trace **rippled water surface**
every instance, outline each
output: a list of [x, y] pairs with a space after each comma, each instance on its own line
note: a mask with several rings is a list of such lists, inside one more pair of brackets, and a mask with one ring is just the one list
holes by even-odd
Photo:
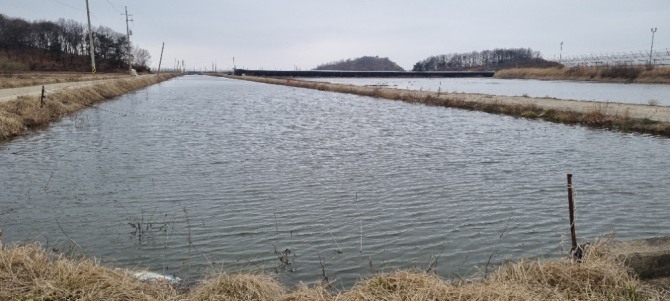
[[307, 78], [306, 80], [324, 81], [336, 83], [359, 85], [378, 85], [401, 89], [467, 93], [478, 93], [495, 95], [514, 96], [547, 97], [586, 101], [595, 101], [640, 104], [647, 105], [651, 103], [657, 105], [670, 106], [670, 85], [658, 84], [635, 84], [562, 81], [521, 80], [509, 79], [479, 78], [395, 78]]
[[437, 257], [437, 272], [443, 276], [468, 275], [484, 271], [490, 255], [494, 265], [509, 258], [564, 255], [561, 245], [568, 233], [566, 173], [574, 173], [577, 208], [577, 233], [582, 241], [615, 230], [622, 239], [667, 235], [670, 228], [668, 139], [623, 134], [480, 113], [332, 93], [217, 78], [188, 76], [166, 82], [99, 105], [56, 123], [47, 130], [0, 145], [0, 228], [5, 242], [37, 240], [51, 248], [64, 245], [68, 236], [88, 254], [123, 267], [149, 269], [194, 279], [213, 269], [231, 271], [263, 269], [278, 273], [284, 281], [321, 281], [321, 261], [329, 278], [344, 288], [373, 271], [415, 267], [425, 268]]

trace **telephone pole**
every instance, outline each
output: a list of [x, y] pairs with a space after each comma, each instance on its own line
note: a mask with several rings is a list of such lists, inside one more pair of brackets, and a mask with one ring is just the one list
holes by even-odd
[[649, 66], [652, 66], [652, 55], [653, 51], [654, 35], [657, 30], [657, 28], [651, 28], [652, 37], [651, 46], [649, 57]]
[[86, 6], [88, 23], [89, 37], [90, 51], [91, 59], [92, 73], [95, 74], [96, 72], [95, 62], [94, 51], [93, 36], [90, 18], [89, 4], [88, 0], [86, 0]]
[[161, 53], [159, 61], [157, 76], [160, 75], [161, 66], [163, 54], [164, 46], [164, 41], [162, 44]]
[[127, 10], [127, 6], [125, 6], [125, 13], [127, 32], [127, 52], [128, 58], [129, 72], [132, 72], [132, 56], [131, 51], [130, 36], [132, 33], [129, 28], [129, 21], [135, 21], [133, 20], [128, 18], [129, 16]]

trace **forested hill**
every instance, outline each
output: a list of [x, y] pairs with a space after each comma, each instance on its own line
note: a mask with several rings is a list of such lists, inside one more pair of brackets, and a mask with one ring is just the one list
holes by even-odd
[[343, 60], [324, 64], [318, 66], [314, 70], [361, 71], [404, 71], [404, 69], [394, 62], [387, 58], [383, 58], [368, 56], [364, 56], [359, 58]]
[[516, 48], [512, 49], [499, 49], [479, 51], [475, 51], [467, 53], [455, 53], [442, 55], [432, 56], [416, 63], [413, 67], [413, 71], [473, 71], [498, 70], [507, 68], [528, 67], [551, 67], [558, 66], [558, 63], [545, 60], [538, 51], [534, 51], [529, 48]]
[[[87, 27], [83, 24], [73, 20], [60, 19], [56, 22], [48, 21], [28, 21], [18, 18], [13, 18], [0, 14], [0, 68], [37, 71], [91, 71], [89, 37]], [[131, 55], [133, 67], [139, 71], [148, 69], [151, 57], [148, 51], [133, 45], [129, 54], [127, 47], [127, 39], [125, 34], [118, 33], [107, 27], [100, 26], [93, 29], [93, 42], [95, 50], [96, 67], [97, 71], [110, 71], [128, 69], [127, 60]]]

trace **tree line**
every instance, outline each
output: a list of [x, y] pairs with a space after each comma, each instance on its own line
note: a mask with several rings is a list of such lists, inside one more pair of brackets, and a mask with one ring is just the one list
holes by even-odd
[[[74, 20], [66, 20], [62, 18], [55, 22], [43, 20], [30, 22], [19, 18], [11, 18], [0, 14], [0, 50], [4, 50], [5, 56], [25, 63], [31, 70], [76, 69], [85, 68], [87, 60], [90, 69], [90, 46], [87, 26]], [[93, 29], [93, 42], [97, 69], [101, 71], [128, 68], [127, 61], [130, 55], [133, 66], [139, 71], [148, 70], [151, 57], [148, 51], [133, 45], [129, 53], [126, 35], [117, 32], [105, 26], [98, 26]], [[38, 60], [35, 56], [41, 56]]]
[[412, 71], [468, 71], [498, 70], [506, 68], [527, 67], [545, 67], [558, 66], [558, 63], [548, 61], [542, 58], [540, 52], [527, 48], [512, 48], [508, 49], [500, 49], [477, 51], [466, 53], [456, 53], [433, 56], [431, 56], [415, 64]]

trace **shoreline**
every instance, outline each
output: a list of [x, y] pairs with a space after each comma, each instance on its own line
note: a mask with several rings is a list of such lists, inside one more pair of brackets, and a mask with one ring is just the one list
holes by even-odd
[[577, 81], [582, 82], [613, 83], [665, 84], [670, 84], [670, 67], [656, 67], [649, 69], [639, 66], [632, 67], [628, 66], [616, 66], [612, 67], [573, 67], [551, 68], [513, 68], [496, 71], [494, 78], [503, 79], [520, 79], [543, 80]]
[[592, 244], [582, 260], [576, 260], [569, 257], [547, 260], [520, 260], [512, 262], [472, 280], [449, 281], [435, 274], [434, 270], [397, 270], [379, 273], [360, 280], [352, 287], [341, 291], [335, 288], [336, 280], [330, 282], [323, 271], [321, 282], [315, 275], [315, 284], [284, 284], [279, 282], [276, 277], [262, 272], [254, 273], [215, 273], [185, 287], [166, 279], [155, 281], [141, 281], [137, 275], [145, 274], [103, 265], [96, 259], [79, 256], [72, 258], [60, 253], [47, 250], [37, 243], [4, 245], [0, 242], [0, 300], [28, 299], [41, 300], [81, 299], [94, 300], [268, 300], [300, 301], [305, 300], [339, 301], [370, 300], [582, 300], [661, 300], [664, 293], [661, 288], [641, 281], [623, 261], [607, 250], [614, 237], [610, 236]]
[[622, 132], [630, 132], [670, 137], [670, 107], [634, 104], [586, 101], [566, 100], [551, 98], [537, 98], [521, 96], [504, 96], [470, 93], [451, 93], [409, 90], [381, 87], [372, 87], [299, 80], [290, 78], [278, 78], [239, 76], [222, 76], [227, 78], [294, 87], [341, 93], [345, 93], [406, 102], [410, 103], [470, 110], [530, 119], [535, 119], [558, 123], [585, 126], [591, 128], [612, 130]]
[[52, 122], [59, 120], [66, 115], [71, 114], [97, 103], [117, 97], [181, 75], [179, 74], [167, 74], [133, 77], [128, 76], [121, 78], [105, 79], [93, 82], [84, 82], [80, 81], [68, 83], [52, 84], [59, 86], [51, 91], [47, 90], [44, 104], [41, 103], [40, 96], [30, 92], [21, 92], [21, 95], [11, 95], [9, 100], [0, 101], [0, 142], [7, 141], [17, 137], [25, 135], [48, 126]]

